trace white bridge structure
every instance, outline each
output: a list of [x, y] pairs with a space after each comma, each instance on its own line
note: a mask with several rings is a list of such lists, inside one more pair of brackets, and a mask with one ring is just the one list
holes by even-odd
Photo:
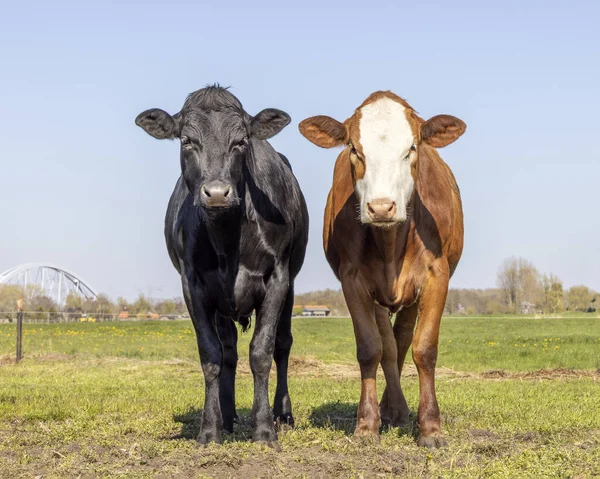
[[12, 268], [0, 274], [0, 284], [8, 284], [17, 285], [24, 288], [35, 284], [46, 295], [52, 299], [58, 306], [63, 306], [69, 293], [75, 294], [87, 300], [97, 300], [97, 294], [93, 288], [86, 282], [74, 273], [51, 264], [43, 263], [26, 263]]

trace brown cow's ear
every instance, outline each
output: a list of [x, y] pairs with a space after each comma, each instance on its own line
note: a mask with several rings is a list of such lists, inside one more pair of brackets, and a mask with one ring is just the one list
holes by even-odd
[[299, 129], [302, 135], [317, 146], [324, 148], [330, 148], [347, 143], [347, 130], [345, 125], [332, 118], [325, 116], [315, 116], [303, 120], [299, 125]]
[[450, 115], [437, 115], [426, 121], [421, 125], [420, 134], [421, 140], [431, 146], [438, 148], [444, 147], [452, 143], [462, 135], [466, 129], [466, 125], [462, 120]]

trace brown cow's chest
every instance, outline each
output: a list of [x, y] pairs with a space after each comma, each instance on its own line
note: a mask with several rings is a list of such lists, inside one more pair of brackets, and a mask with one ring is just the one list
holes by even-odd
[[427, 255], [422, 255], [417, 262], [409, 250], [404, 257], [392, 264], [381, 259], [367, 263], [361, 269], [361, 276], [374, 300], [379, 304], [387, 308], [392, 312], [396, 312], [415, 303], [419, 299], [427, 274]]

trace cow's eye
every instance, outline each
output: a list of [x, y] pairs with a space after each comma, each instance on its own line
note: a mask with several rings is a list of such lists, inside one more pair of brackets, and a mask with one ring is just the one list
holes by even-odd
[[240, 149], [242, 149], [246, 148], [248, 144], [248, 140], [245, 138], [241, 140], [240, 140], [234, 144], [234, 148], [242, 150]]
[[416, 145], [413, 144], [410, 148], [406, 156], [405, 157], [406, 160], [410, 159], [412, 153], [416, 151]]
[[350, 153], [353, 155], [358, 156], [357, 150], [356, 149], [353, 144], [348, 145], [350, 146]]
[[191, 146], [192, 144], [190, 139], [186, 136], [182, 136], [181, 139], [181, 143], [182, 147], [186, 148]]

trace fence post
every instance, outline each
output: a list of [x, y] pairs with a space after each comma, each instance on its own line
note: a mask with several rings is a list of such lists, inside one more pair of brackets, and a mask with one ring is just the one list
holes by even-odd
[[22, 358], [22, 336], [23, 314], [23, 302], [21, 298], [17, 302], [17, 309], [18, 307], [17, 316], [17, 331], [16, 354], [16, 361], [19, 362]]

